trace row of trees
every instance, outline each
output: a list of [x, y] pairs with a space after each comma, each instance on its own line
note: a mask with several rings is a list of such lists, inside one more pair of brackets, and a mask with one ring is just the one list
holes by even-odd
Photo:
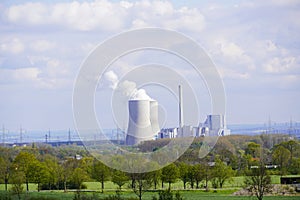
[[1, 174], [1, 180], [5, 183], [5, 187], [7, 190], [7, 184], [10, 183], [14, 184], [18, 182], [26, 184], [26, 190], [29, 191], [28, 184], [31, 183], [36, 183], [38, 191], [41, 189], [64, 189], [65, 191], [69, 188], [73, 188], [80, 189], [84, 188], [83, 182], [94, 180], [101, 182], [101, 190], [103, 193], [104, 187], [104, 183], [109, 180], [115, 183], [120, 188], [130, 180], [132, 189], [142, 189], [139, 187], [153, 186], [156, 190], [160, 181], [163, 189], [166, 182], [171, 189], [171, 184], [181, 179], [185, 189], [187, 183], [190, 183], [191, 188], [200, 188], [199, 183], [204, 180], [206, 188], [209, 180], [216, 184], [216, 187], [222, 187], [225, 181], [234, 175], [234, 172], [230, 166], [228, 166], [217, 157], [214, 167], [210, 166], [206, 163], [200, 163], [196, 165], [189, 165], [183, 162], [179, 162], [173, 163], [159, 170], [153, 172], [136, 174], [132, 173], [125, 173], [121, 171], [111, 169], [99, 161], [91, 157], [83, 157], [82, 159], [68, 158], [65, 160], [59, 160], [51, 155], [47, 154], [37, 156], [29, 151], [32, 149], [23, 149], [12, 161], [8, 160], [1, 156], [0, 158]]
[[[271, 173], [282, 175], [291, 174], [300, 174], [300, 148], [299, 141], [287, 138], [282, 137], [282, 139], [275, 137], [274, 136], [271, 148], [269, 143], [271, 136], [266, 136], [262, 135], [260, 136], [250, 137], [245, 140], [244, 137], [233, 136], [231, 137], [224, 137], [220, 138], [217, 144], [213, 150], [205, 159], [212, 162], [215, 160], [215, 156], [219, 154], [219, 158], [234, 170], [235, 170], [237, 175], [245, 175], [251, 166], [257, 165], [260, 160], [262, 154], [263, 155], [265, 164], [270, 166], [277, 167]], [[201, 145], [201, 141], [198, 142], [199, 146], [195, 145], [198, 143], [193, 143], [191, 148], [182, 156], [179, 159], [180, 161], [192, 163], [197, 163], [201, 161], [197, 159], [196, 160], [198, 151]], [[275, 142], [276, 140], [281, 142]]]

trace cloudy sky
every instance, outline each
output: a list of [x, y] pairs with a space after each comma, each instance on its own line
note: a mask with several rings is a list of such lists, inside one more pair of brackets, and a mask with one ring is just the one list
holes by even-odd
[[[228, 124], [266, 123], [269, 117], [275, 122], [286, 122], [291, 118], [296, 121], [300, 121], [300, 37], [300, 1], [296, 0], [242, 1], [199, 1], [195, 0], [187, 1], [179, 0], [175, 1], [152, 1], [148, 0], [138, 1], [107, 1], [103, 0], [89, 1], [68, 1], [64, 0], [44, 1], [29, 1], [0, 1], [0, 123], [5, 125], [10, 130], [17, 130], [21, 125], [27, 129], [65, 129], [74, 127], [72, 111], [72, 93], [74, 81], [83, 61], [97, 44], [114, 35], [127, 30], [146, 27], [157, 27], [171, 29], [181, 32], [197, 41], [206, 51], [214, 62], [223, 80], [227, 98], [226, 106], [227, 112], [227, 120]], [[143, 55], [139, 54], [133, 55], [119, 62], [119, 69], [129, 65], [147, 63], [147, 52]], [[148, 52], [156, 62], [164, 62], [165, 56]], [[113, 123], [106, 121], [105, 127], [114, 127]], [[121, 75], [122, 70], [118, 71], [117, 63], [115, 67], [116, 74]], [[203, 109], [203, 115], [208, 114], [209, 110]], [[180, 73], [184, 74], [186, 69], [181, 69]], [[197, 81], [191, 78], [191, 82]]]

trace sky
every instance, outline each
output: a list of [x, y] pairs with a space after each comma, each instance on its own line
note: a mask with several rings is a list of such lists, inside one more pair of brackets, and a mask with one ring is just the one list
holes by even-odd
[[[180, 1], [152, 1], [148, 0], [136, 1], [108, 1], [104, 0], [94, 1], [68, 1], [64, 0], [46, 1], [0, 1], [0, 123], [10, 130], [18, 130], [20, 126], [30, 130], [66, 129], [74, 127], [72, 108], [72, 95], [74, 82], [84, 60], [96, 46], [112, 36], [124, 31], [148, 27], [166, 28], [180, 32], [193, 39], [202, 46], [213, 61], [224, 83], [226, 98], [226, 116], [228, 124], [240, 124], [267, 123], [269, 118], [274, 122], [300, 121], [300, 65], [300, 0], [240, 1]], [[110, 67], [120, 77], [133, 66], [154, 62], [178, 66], [177, 71], [189, 80], [191, 85], [195, 85], [200, 103], [200, 122], [205, 120], [205, 116], [211, 112], [209, 94], [201, 80], [191, 74], [186, 65], [176, 58], [163, 52], [144, 51], [135, 53], [119, 60]], [[146, 87], [148, 93], [162, 104], [167, 119], [166, 126], [173, 126], [177, 124], [177, 107], [172, 95], [161, 88]], [[95, 94], [99, 120], [103, 120], [103, 127], [108, 128], [115, 127], [112, 116], [109, 106], [110, 100], [102, 97], [111, 96], [112, 89], [100, 81], [100, 85]]]

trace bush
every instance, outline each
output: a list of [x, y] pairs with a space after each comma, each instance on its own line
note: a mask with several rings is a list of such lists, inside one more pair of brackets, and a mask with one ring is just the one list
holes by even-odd
[[183, 198], [179, 192], [178, 190], [175, 194], [173, 193], [169, 190], [164, 190], [159, 192], [159, 196], [158, 198], [155, 196], [152, 197], [152, 200], [183, 200]]
[[[64, 189], [64, 185], [63, 182], [58, 182], [60, 183], [56, 184], [43, 183], [40, 186], [41, 190], [62, 190]], [[78, 185], [75, 184], [77, 183], [72, 182], [68, 182], [67, 185], [67, 189], [79, 189]], [[87, 189], [87, 186], [84, 184], [82, 184], [81, 187], [81, 189]]]
[[175, 200], [183, 200], [183, 198], [179, 192], [178, 190], [175, 194]]
[[2, 193], [1, 191], [0, 196], [0, 200], [11, 200], [12, 199], [9, 193], [5, 191]]
[[100, 200], [99, 196], [94, 193], [93, 194], [92, 196], [89, 196], [85, 194], [78, 192], [76, 193], [75, 194], [73, 200]]
[[103, 200], [137, 200], [137, 199], [132, 197], [126, 198], [119, 196], [121, 195], [115, 194], [117, 195], [111, 195], [102, 199]]
[[173, 195], [171, 191], [170, 190], [166, 190], [164, 191], [160, 191], [159, 194], [159, 200], [173, 200]]
[[40, 196], [38, 197], [30, 197], [29, 200], [57, 200], [57, 198], [51, 197], [44, 197]]

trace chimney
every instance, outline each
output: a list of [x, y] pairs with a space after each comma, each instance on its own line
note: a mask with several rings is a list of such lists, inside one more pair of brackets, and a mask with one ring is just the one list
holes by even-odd
[[184, 124], [183, 119], [183, 107], [182, 103], [183, 105], [182, 96], [182, 90], [181, 85], [178, 86], [179, 92], [179, 128], [181, 129], [183, 126], [183, 122]]

